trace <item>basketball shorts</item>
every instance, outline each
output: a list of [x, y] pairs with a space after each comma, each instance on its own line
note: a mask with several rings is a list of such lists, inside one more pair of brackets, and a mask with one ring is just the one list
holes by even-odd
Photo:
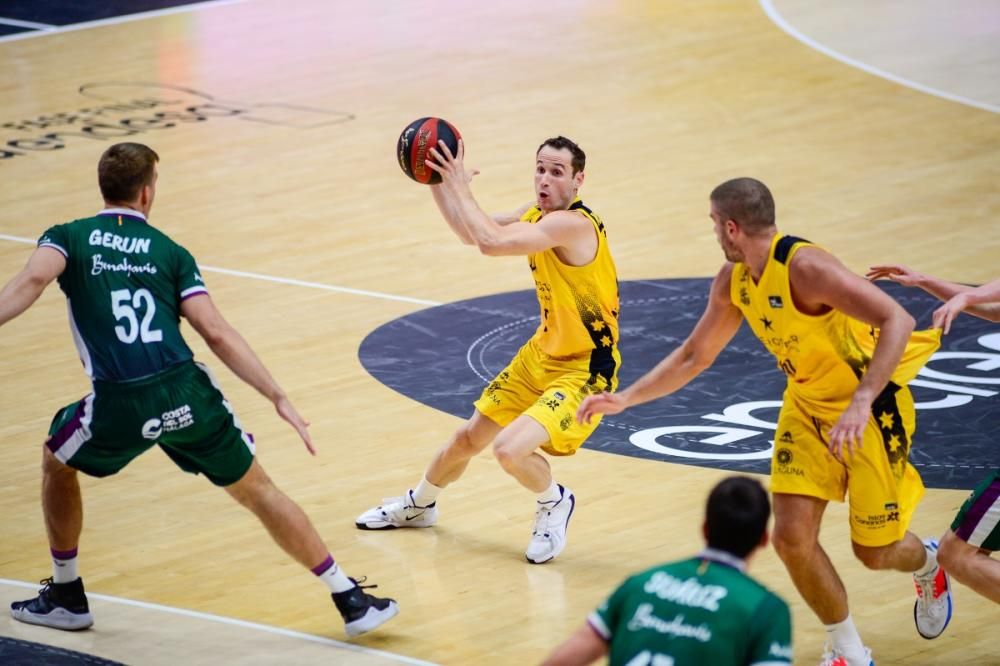
[[553, 357], [544, 353], [532, 339], [522, 346], [509, 365], [488, 384], [475, 404], [476, 409], [485, 416], [504, 428], [522, 414], [528, 416], [543, 426], [549, 436], [549, 441], [540, 448], [550, 454], [561, 456], [574, 454], [601, 422], [599, 417], [594, 417], [589, 424], [580, 424], [576, 418], [576, 411], [586, 396], [616, 389], [618, 384], [617, 372], [621, 361], [617, 349], [612, 353], [613, 366], [606, 369], [605, 375], [592, 373], [590, 355], [571, 359]]
[[828, 447], [828, 434], [839, 415], [821, 419], [811, 415], [810, 410], [787, 391], [779, 417], [771, 469], [771, 490], [775, 493], [799, 494], [839, 502], [849, 496], [851, 534], [853, 542], [870, 547], [889, 545], [904, 536], [916, 507], [925, 490], [917, 470], [907, 461], [915, 427], [915, 412], [912, 395], [908, 389], [891, 383], [873, 403], [871, 416], [860, 447], [842, 463], [831, 454]]
[[1000, 470], [996, 470], [977, 486], [961, 508], [952, 524], [951, 528], [959, 538], [976, 547], [990, 551], [1000, 551]]
[[184, 471], [203, 474], [217, 486], [226, 486], [240, 480], [252, 464], [254, 453], [253, 437], [244, 431], [208, 369], [199, 363], [185, 362], [148, 378], [119, 383], [95, 381], [93, 393], [57, 412], [49, 429], [50, 437], [46, 444], [59, 461], [91, 476], [103, 477], [115, 474], [140, 454], [157, 444]]

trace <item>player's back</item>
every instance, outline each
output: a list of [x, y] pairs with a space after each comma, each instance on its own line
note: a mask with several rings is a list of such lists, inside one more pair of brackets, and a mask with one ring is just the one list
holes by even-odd
[[700, 556], [652, 568], [629, 578], [590, 619], [597, 629], [594, 618], [605, 623], [610, 639], [609, 660], [611, 664], [663, 664], [667, 666], [742, 666], [758, 663], [783, 664], [792, 662], [790, 616], [787, 604], [737, 568], [737, 561], [718, 551], [707, 551]]
[[66, 294], [73, 338], [88, 375], [97, 380], [119, 382], [150, 376], [192, 358], [193, 354], [181, 336], [179, 322], [181, 300], [206, 291], [193, 257], [182, 247], [146, 222], [142, 214], [126, 209], [108, 209], [94, 216], [51, 227], [39, 240], [39, 247], [51, 247], [66, 256], [67, 266], [58, 279], [61, 290]]

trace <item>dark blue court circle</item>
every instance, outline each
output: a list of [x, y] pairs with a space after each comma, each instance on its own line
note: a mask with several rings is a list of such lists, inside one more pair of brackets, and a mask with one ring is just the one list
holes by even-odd
[[[785, 376], [777, 368], [774, 359], [744, 325], [713, 366], [679, 392], [605, 419], [584, 448], [651, 460], [767, 474]], [[504, 367], [537, 326], [538, 308], [533, 291], [520, 291], [476, 298], [425, 309], [384, 324], [366, 337], [358, 351], [363, 366], [380, 382], [421, 403], [462, 418], [468, 418], [485, 383]], [[929, 488], [972, 489], [991, 469], [1000, 468], [1000, 447], [996, 442], [1000, 427], [1000, 326], [962, 314], [938, 352], [911, 386], [918, 407], [916, 436], [910, 458]], [[685, 339], [705, 308], [710, 280], [701, 278], [621, 282], [621, 385], [627, 387]], [[917, 319], [919, 327], [928, 327], [939, 301], [921, 291], [879, 283]], [[429, 453], [440, 443], [426, 442]]]

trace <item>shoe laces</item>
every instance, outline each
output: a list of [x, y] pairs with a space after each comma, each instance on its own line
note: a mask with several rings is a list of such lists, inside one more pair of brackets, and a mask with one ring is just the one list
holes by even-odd
[[363, 585], [367, 580], [367, 576], [362, 576], [356, 579], [350, 576], [349, 578], [360, 590], [377, 588], [379, 586], [377, 584]]
[[39, 581], [39, 584], [43, 586], [39, 593], [40, 596], [44, 594], [50, 590], [52, 585], [55, 585], [53, 577], [49, 577]]
[[936, 615], [940, 614], [944, 609], [938, 604], [932, 603], [939, 599], [946, 591], [947, 588], [945, 576], [939, 565], [930, 573], [923, 576], [914, 576], [914, 580], [917, 592], [918, 598], [923, 609], [931, 614]]
[[533, 532], [533, 536], [542, 536], [546, 538], [551, 537], [548, 531], [549, 521], [552, 510], [558, 502], [552, 503], [547, 502], [545, 503], [538, 503], [538, 507], [536, 510], [536, 518]]

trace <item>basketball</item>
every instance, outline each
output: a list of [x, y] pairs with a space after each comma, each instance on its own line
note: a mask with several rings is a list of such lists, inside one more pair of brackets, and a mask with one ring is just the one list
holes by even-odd
[[397, 152], [399, 164], [403, 172], [414, 181], [424, 184], [435, 184], [441, 182], [441, 176], [424, 163], [430, 156], [430, 149], [438, 146], [438, 141], [443, 140], [453, 155], [457, 155], [458, 143], [461, 136], [456, 128], [445, 120], [434, 117], [424, 117], [410, 123], [400, 134], [397, 144]]

